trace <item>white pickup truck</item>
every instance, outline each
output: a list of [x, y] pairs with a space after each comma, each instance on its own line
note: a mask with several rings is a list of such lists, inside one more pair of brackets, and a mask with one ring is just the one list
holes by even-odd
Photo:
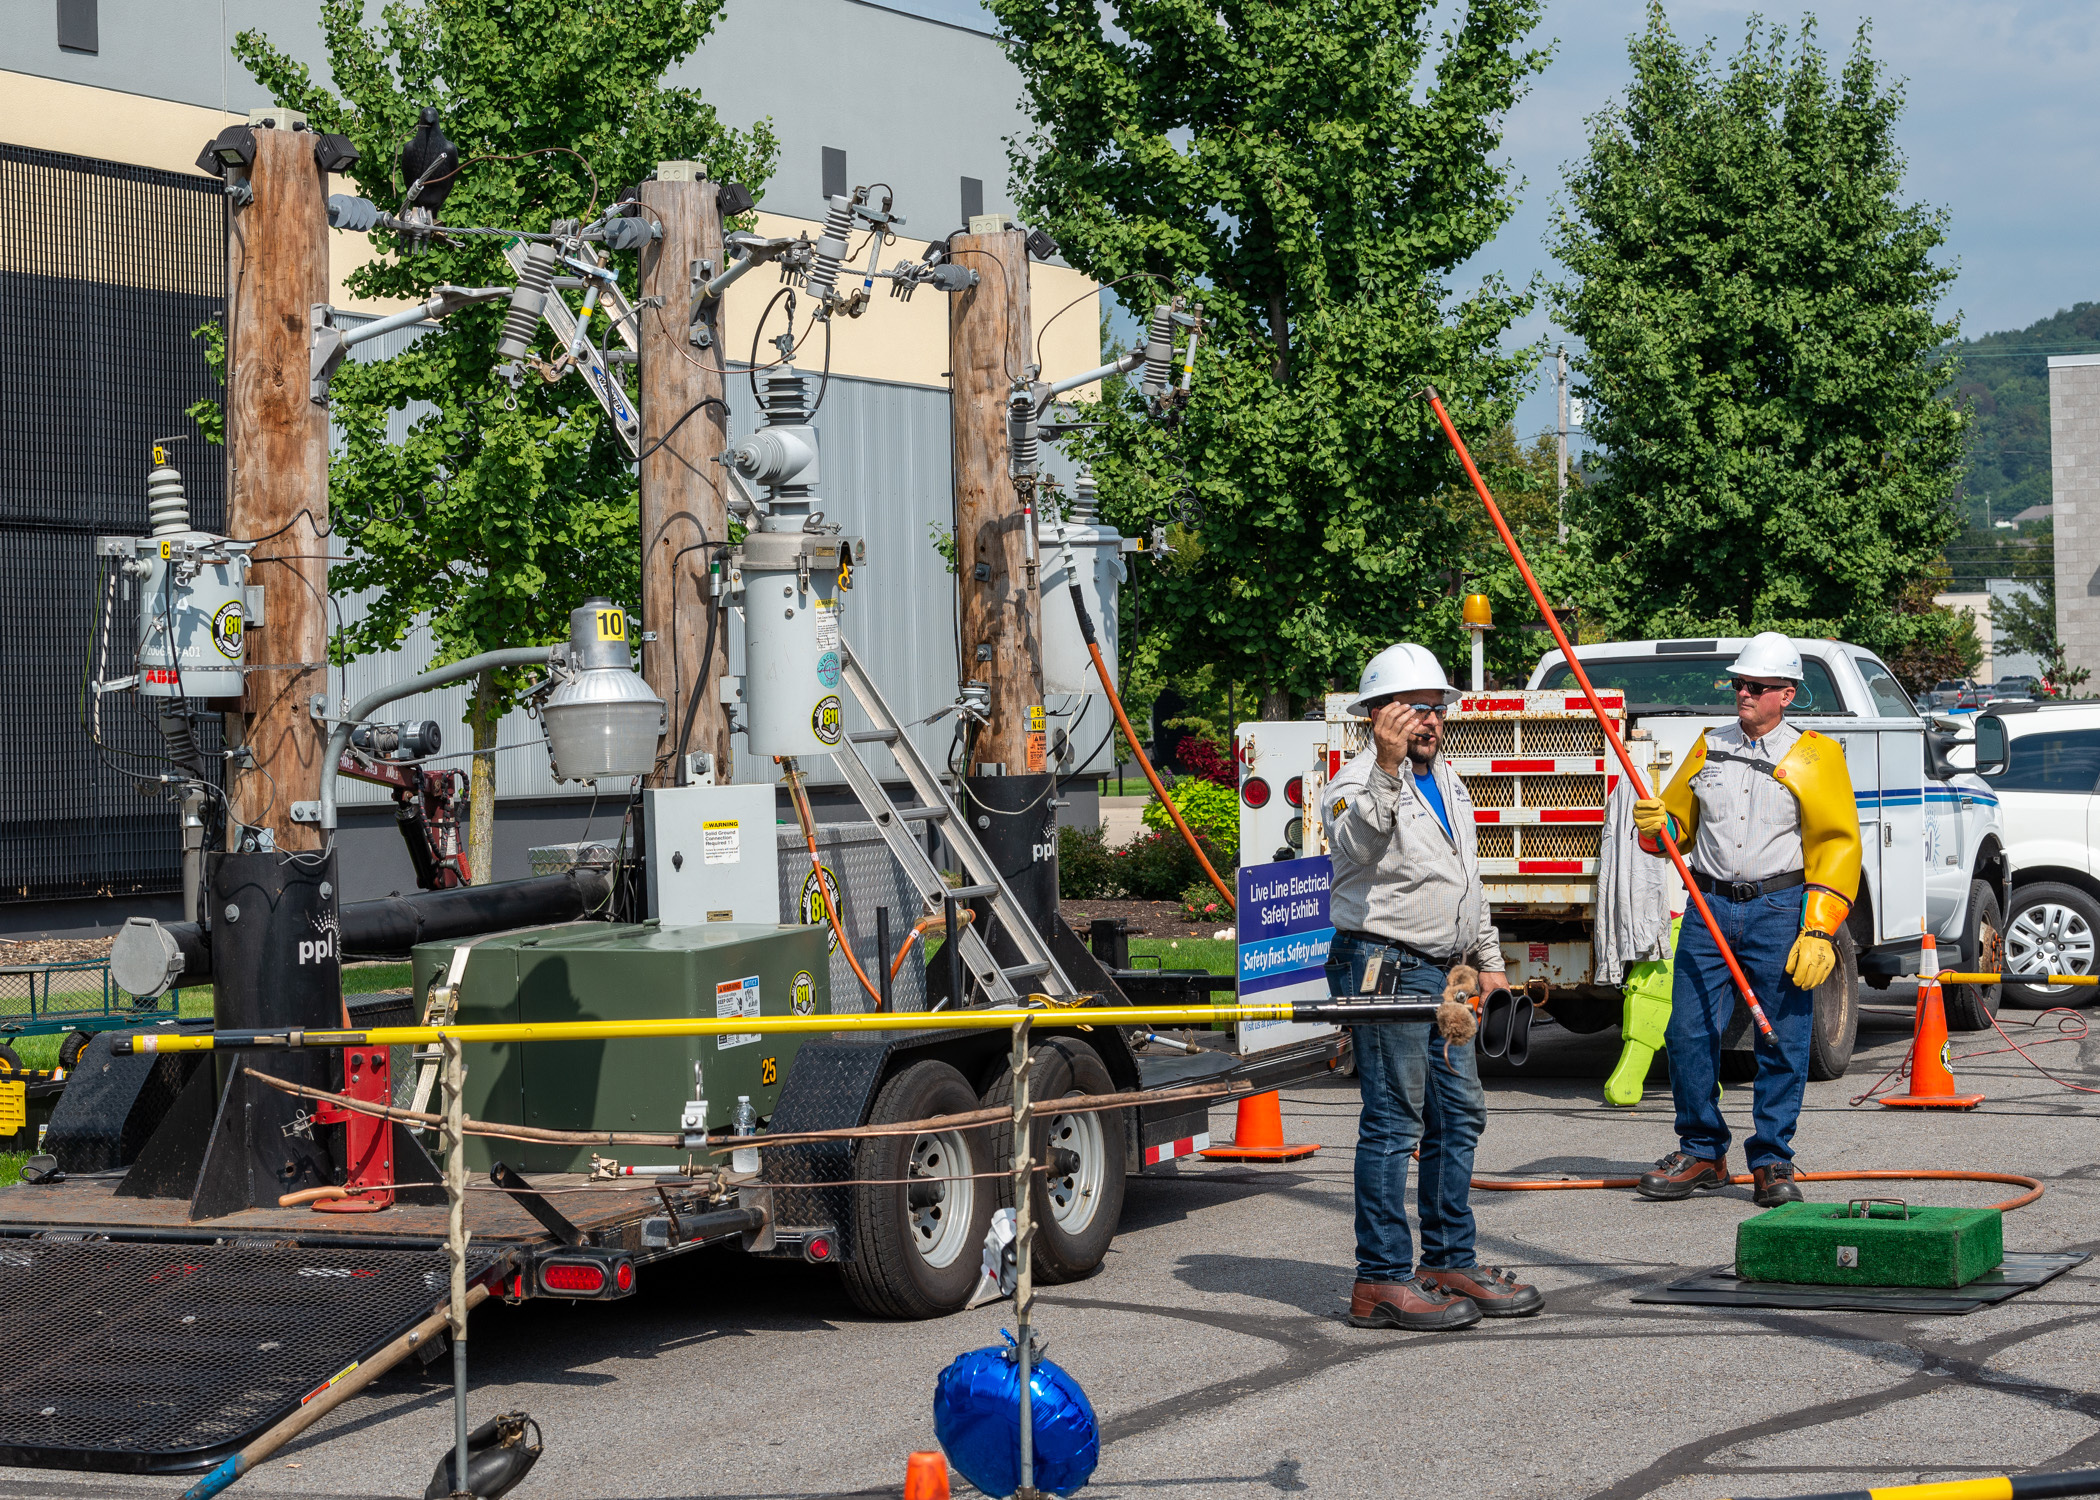
[[[1857, 796], [1863, 839], [1862, 885], [1839, 947], [1839, 968], [1818, 993], [1811, 1077], [1841, 1077], [1849, 1063], [1857, 1028], [1860, 979], [1875, 989], [1916, 970], [1924, 932], [1933, 932], [1945, 967], [1997, 970], [2010, 873], [1996, 793], [1980, 776], [1948, 763], [1956, 733], [1922, 719], [1889, 669], [1867, 649], [1839, 642], [1797, 639], [1806, 677], [1787, 718], [1842, 744]], [[1593, 1032], [1620, 1022], [1619, 988], [1595, 983], [1591, 939], [1599, 848], [1606, 803], [1622, 772], [1560, 651], [1543, 657], [1525, 690], [1467, 693], [1448, 718], [1445, 754], [1473, 794], [1483, 875], [1511, 979], [1545, 995], [1548, 1013], [1572, 1031]], [[1727, 671], [1744, 638], [1628, 642], [1577, 647], [1578, 654], [1650, 788], [1666, 782], [1699, 733], [1734, 719]], [[1367, 743], [1367, 725], [1342, 713], [1349, 695], [1330, 696], [1324, 738], [1305, 777], [1301, 805], [1316, 810], [1324, 780]], [[1996, 986], [1948, 991], [1949, 1026], [1980, 1030], [1999, 1005]], [[1747, 1011], [1740, 1003], [1727, 1039], [1730, 1075], [1747, 1076], [1751, 1035]], [[1322, 852], [1318, 820], [1308, 815], [1301, 836], [1306, 852]]]

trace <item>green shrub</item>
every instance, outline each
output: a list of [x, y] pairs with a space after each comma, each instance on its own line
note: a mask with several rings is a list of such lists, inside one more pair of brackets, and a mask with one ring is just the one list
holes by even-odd
[[1234, 922], [1234, 913], [1206, 877], [1187, 887], [1181, 894], [1182, 913], [1183, 919], [1193, 923], [1213, 924]]
[[1073, 825], [1060, 825], [1058, 837], [1059, 857], [1059, 895], [1064, 900], [1102, 899], [1114, 895], [1116, 890], [1113, 853], [1106, 846], [1104, 832], [1099, 828], [1085, 828]]
[[[1193, 776], [1181, 778], [1168, 792], [1191, 829], [1206, 842], [1206, 852], [1213, 848], [1225, 856], [1221, 865], [1216, 854], [1209, 855], [1222, 876], [1238, 863], [1240, 799], [1236, 790]], [[1144, 809], [1143, 820], [1147, 827], [1179, 838], [1167, 809], [1156, 798]]]
[[[1177, 831], [1145, 833], [1123, 848], [1112, 851], [1115, 884], [1131, 899], [1163, 901], [1177, 900], [1182, 892], [1204, 877], [1199, 863]], [[1209, 839], [1199, 833], [1198, 838], [1212, 864], [1223, 873], [1232, 867]]]

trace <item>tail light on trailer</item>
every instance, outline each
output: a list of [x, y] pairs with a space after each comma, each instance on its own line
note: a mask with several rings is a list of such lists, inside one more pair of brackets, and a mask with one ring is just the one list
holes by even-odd
[[1267, 782], [1261, 777], [1248, 777], [1242, 785], [1242, 799], [1249, 807], [1258, 809], [1267, 805], [1271, 796], [1271, 791]]
[[1302, 777], [1293, 777], [1285, 785], [1284, 794], [1287, 804], [1294, 808], [1302, 808], [1304, 801], [1304, 789]]
[[835, 1246], [829, 1235], [820, 1233], [809, 1236], [803, 1243], [803, 1255], [806, 1261], [822, 1264], [831, 1262], [835, 1257]]
[[606, 1300], [631, 1294], [636, 1275], [632, 1261], [624, 1255], [593, 1255], [571, 1252], [564, 1252], [541, 1261], [537, 1269], [538, 1288], [541, 1295], [583, 1299]]

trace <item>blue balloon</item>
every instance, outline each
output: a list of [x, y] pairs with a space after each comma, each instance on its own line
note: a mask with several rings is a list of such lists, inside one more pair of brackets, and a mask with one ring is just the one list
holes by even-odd
[[[1019, 1486], [1019, 1379], [1011, 1348], [987, 1347], [960, 1355], [938, 1376], [934, 1406], [936, 1435], [953, 1468], [985, 1494], [995, 1497], [1011, 1496]], [[1090, 1402], [1076, 1381], [1052, 1361], [1040, 1360], [1031, 1365], [1030, 1391], [1034, 1434], [1034, 1482], [1039, 1489], [1066, 1496], [1088, 1481], [1099, 1459], [1098, 1423]]]

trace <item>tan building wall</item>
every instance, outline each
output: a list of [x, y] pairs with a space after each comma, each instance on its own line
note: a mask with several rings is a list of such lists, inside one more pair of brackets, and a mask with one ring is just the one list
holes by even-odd
[[[194, 174], [196, 154], [224, 126], [247, 116], [12, 72], [0, 72], [0, 142]], [[922, 289], [907, 303], [894, 300], [883, 283], [860, 319], [839, 320], [833, 331], [832, 373], [936, 388], [947, 385], [947, 295]], [[1071, 268], [1037, 263], [1031, 266], [1030, 298], [1037, 327], [1076, 298], [1092, 297], [1093, 307], [1075, 307], [1051, 326], [1043, 346], [1044, 378], [1053, 380], [1099, 365], [1100, 307], [1096, 283]], [[742, 279], [725, 298], [726, 357], [737, 362], [749, 356], [754, 322], [778, 287], [778, 276], [761, 269]], [[340, 309], [381, 314], [405, 304], [359, 297], [344, 285], [345, 276], [377, 255], [368, 236], [337, 232], [331, 235], [332, 302]], [[770, 235], [817, 234], [816, 221], [760, 211], [759, 232]], [[884, 249], [884, 265], [921, 255], [927, 241], [902, 237]], [[821, 329], [795, 358], [799, 368], [820, 368], [823, 336]], [[769, 337], [785, 326], [777, 309]], [[799, 298], [798, 316], [807, 312], [808, 298]]]
[[2049, 375], [2054, 533], [2054, 576], [2058, 635], [2068, 665], [2100, 672], [2100, 355], [2050, 356]]

